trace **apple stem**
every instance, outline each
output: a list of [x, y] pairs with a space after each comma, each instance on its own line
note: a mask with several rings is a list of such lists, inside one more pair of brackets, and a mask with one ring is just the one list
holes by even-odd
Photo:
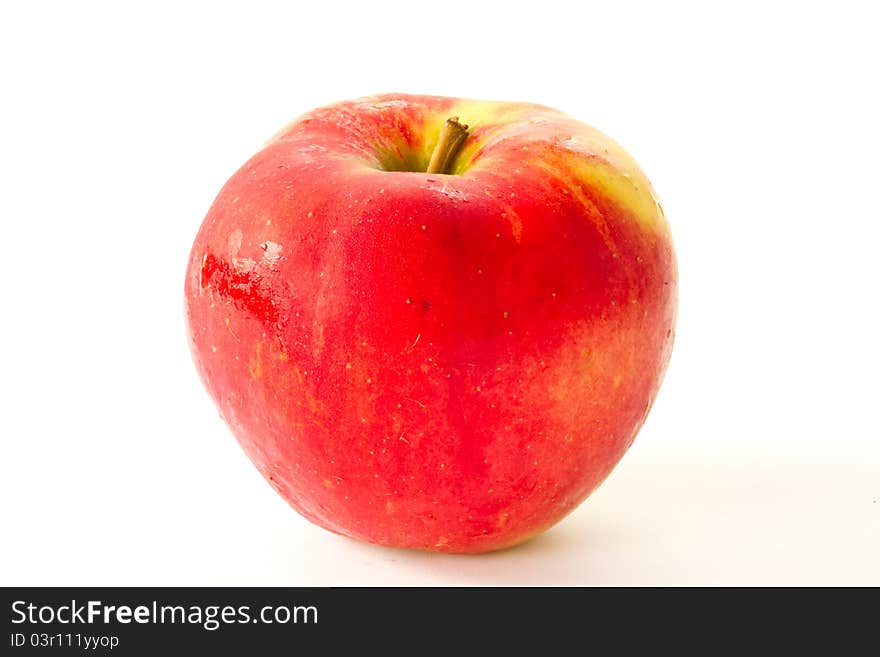
[[457, 116], [446, 120], [439, 136], [438, 141], [432, 153], [426, 173], [448, 173], [459, 149], [468, 136], [468, 125], [460, 123]]

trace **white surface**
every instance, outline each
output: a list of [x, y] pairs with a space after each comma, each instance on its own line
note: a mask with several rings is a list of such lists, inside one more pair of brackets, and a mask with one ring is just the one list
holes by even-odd
[[[705, 4], [546, 2], [456, 7], [458, 29], [442, 28], [444, 10], [419, 3], [245, 3], [236, 8], [154, 3], [136, 11], [111, 3], [4, 4], [0, 12], [0, 206], [3, 296], [0, 344], [2, 417], [0, 584], [742, 584], [880, 584], [880, 433], [877, 422], [880, 365], [877, 252], [880, 236], [876, 22], [865, 4], [738, 3], [725, 11]], [[681, 273], [681, 308], [677, 344], [664, 388], [636, 444], [605, 485], [565, 522], [526, 546], [484, 557], [454, 557], [386, 550], [354, 543], [311, 526], [289, 509], [257, 475], [217, 416], [191, 365], [184, 334], [181, 297], [187, 253], [201, 219], [225, 179], [286, 121], [317, 105], [385, 90], [532, 101], [558, 107], [608, 133], [632, 152], [654, 183], [673, 227]], [[437, 57], [427, 43], [436, 32], [449, 41]]]

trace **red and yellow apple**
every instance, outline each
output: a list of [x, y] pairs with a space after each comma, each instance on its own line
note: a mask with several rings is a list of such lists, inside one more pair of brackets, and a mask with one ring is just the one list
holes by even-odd
[[[543, 105], [384, 94], [316, 109], [290, 124], [261, 148], [223, 187], [204, 220], [191, 251], [185, 288], [189, 335], [197, 369], [226, 422], [263, 476], [302, 515], [326, 529], [376, 544], [450, 552], [481, 552], [518, 544], [559, 521], [603, 481], [633, 441], [656, 396], [673, 344], [677, 281], [675, 258], [668, 225], [649, 181], [624, 149], [595, 129]], [[442, 146], [441, 168], [427, 169], [450, 116], [470, 126], [462, 143]]]

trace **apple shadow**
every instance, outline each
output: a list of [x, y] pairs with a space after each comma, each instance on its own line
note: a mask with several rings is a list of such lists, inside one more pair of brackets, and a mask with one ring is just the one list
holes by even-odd
[[616, 547], [637, 542], [639, 538], [627, 528], [596, 517], [585, 509], [570, 516], [554, 527], [526, 542], [509, 548], [482, 554], [446, 554], [415, 550], [391, 549], [346, 539], [352, 548], [370, 560], [389, 562], [401, 576], [405, 570], [407, 583], [415, 585], [488, 586], [570, 586], [608, 583], [613, 578], [607, 567], [607, 559], [602, 555], [616, 551]]
[[[874, 563], [878, 519], [876, 513], [876, 469], [873, 462], [835, 464], [822, 453], [802, 455], [799, 460], [772, 452], [716, 455], [707, 449], [701, 452], [686, 451], [632, 460], [577, 510], [554, 527], [524, 544], [500, 551], [475, 555], [456, 555], [386, 548], [346, 539], [304, 524], [278, 532], [278, 525], [269, 531], [276, 537], [263, 571], [275, 583], [369, 586], [574, 586], [603, 585], [773, 583], [812, 581], [844, 582], [865, 580], [864, 563]], [[832, 557], [842, 550], [854, 557], [848, 563]]]
[[484, 554], [449, 554], [385, 547], [362, 542], [323, 530], [306, 522], [277, 524], [281, 514], [255, 533], [268, 538], [252, 546], [263, 553], [258, 566], [244, 569], [237, 583], [252, 584], [255, 577], [264, 585], [321, 586], [567, 586], [608, 584], [620, 579], [621, 556], [632, 553], [649, 539], [639, 524], [631, 524], [619, 516], [588, 506], [578, 510], [547, 531], [520, 545]]

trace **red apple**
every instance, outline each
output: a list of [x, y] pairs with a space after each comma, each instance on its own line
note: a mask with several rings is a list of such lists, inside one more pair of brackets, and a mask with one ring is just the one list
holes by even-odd
[[[326, 529], [376, 544], [450, 552], [481, 552], [515, 545], [551, 526], [581, 503], [606, 477], [634, 439], [653, 402], [671, 352], [676, 308], [677, 273], [668, 223], [647, 179], [626, 151], [598, 131], [555, 110], [540, 105], [385, 94], [334, 105], [304, 115], [277, 134], [227, 182], [210, 209], [191, 250], [185, 292], [191, 345], [198, 371], [232, 431], [263, 476], [302, 515]], [[458, 116], [470, 131], [450, 121]]]

